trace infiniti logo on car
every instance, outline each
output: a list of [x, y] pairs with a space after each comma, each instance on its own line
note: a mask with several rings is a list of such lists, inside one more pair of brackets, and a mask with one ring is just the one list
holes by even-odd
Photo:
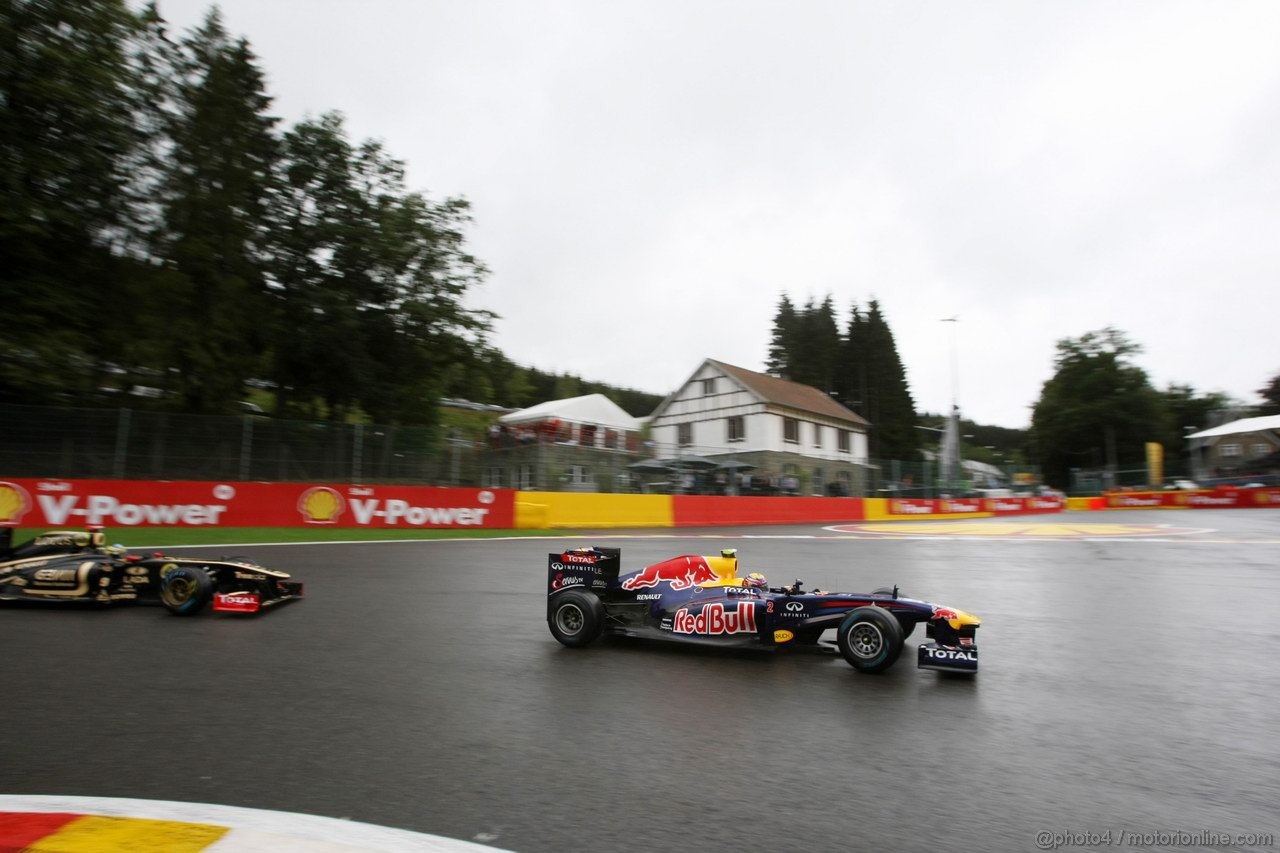
[[803, 611], [804, 609], [804, 603], [792, 601], [786, 603], [785, 608], [788, 611], [793, 613]]

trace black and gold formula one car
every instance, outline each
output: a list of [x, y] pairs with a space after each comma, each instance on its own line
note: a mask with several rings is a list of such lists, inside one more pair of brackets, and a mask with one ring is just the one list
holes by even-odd
[[208, 604], [217, 612], [254, 613], [283, 602], [302, 598], [304, 586], [282, 571], [268, 569], [243, 558], [176, 557], [158, 552], [145, 556], [128, 554], [122, 546], [108, 546], [103, 529], [45, 532], [18, 546], [12, 545], [12, 528], [0, 528], [0, 601], [19, 601], [163, 604], [172, 614], [187, 616], [201, 612]]

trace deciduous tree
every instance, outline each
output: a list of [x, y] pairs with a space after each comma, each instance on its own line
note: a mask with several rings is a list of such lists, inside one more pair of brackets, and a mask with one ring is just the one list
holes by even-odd
[[1044, 383], [1039, 400], [1034, 407], [1032, 424], [1039, 460], [1045, 479], [1054, 486], [1068, 488], [1071, 468], [1100, 468], [1110, 465], [1144, 467], [1146, 441], [1159, 441], [1169, 433], [1168, 410], [1143, 369], [1131, 362], [1142, 348], [1113, 327], [1058, 341], [1054, 375]]

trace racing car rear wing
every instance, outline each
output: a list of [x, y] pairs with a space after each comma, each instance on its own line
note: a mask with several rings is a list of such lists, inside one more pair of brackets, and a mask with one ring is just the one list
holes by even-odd
[[590, 591], [602, 595], [617, 584], [620, 570], [620, 548], [588, 547], [568, 550], [548, 555], [548, 597], [563, 590], [575, 588]]

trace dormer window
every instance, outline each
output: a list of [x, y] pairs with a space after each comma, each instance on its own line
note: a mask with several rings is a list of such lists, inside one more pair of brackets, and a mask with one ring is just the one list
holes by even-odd
[[714, 377], [702, 379], [702, 388], [704, 396], [710, 396], [716, 394], [716, 378]]

